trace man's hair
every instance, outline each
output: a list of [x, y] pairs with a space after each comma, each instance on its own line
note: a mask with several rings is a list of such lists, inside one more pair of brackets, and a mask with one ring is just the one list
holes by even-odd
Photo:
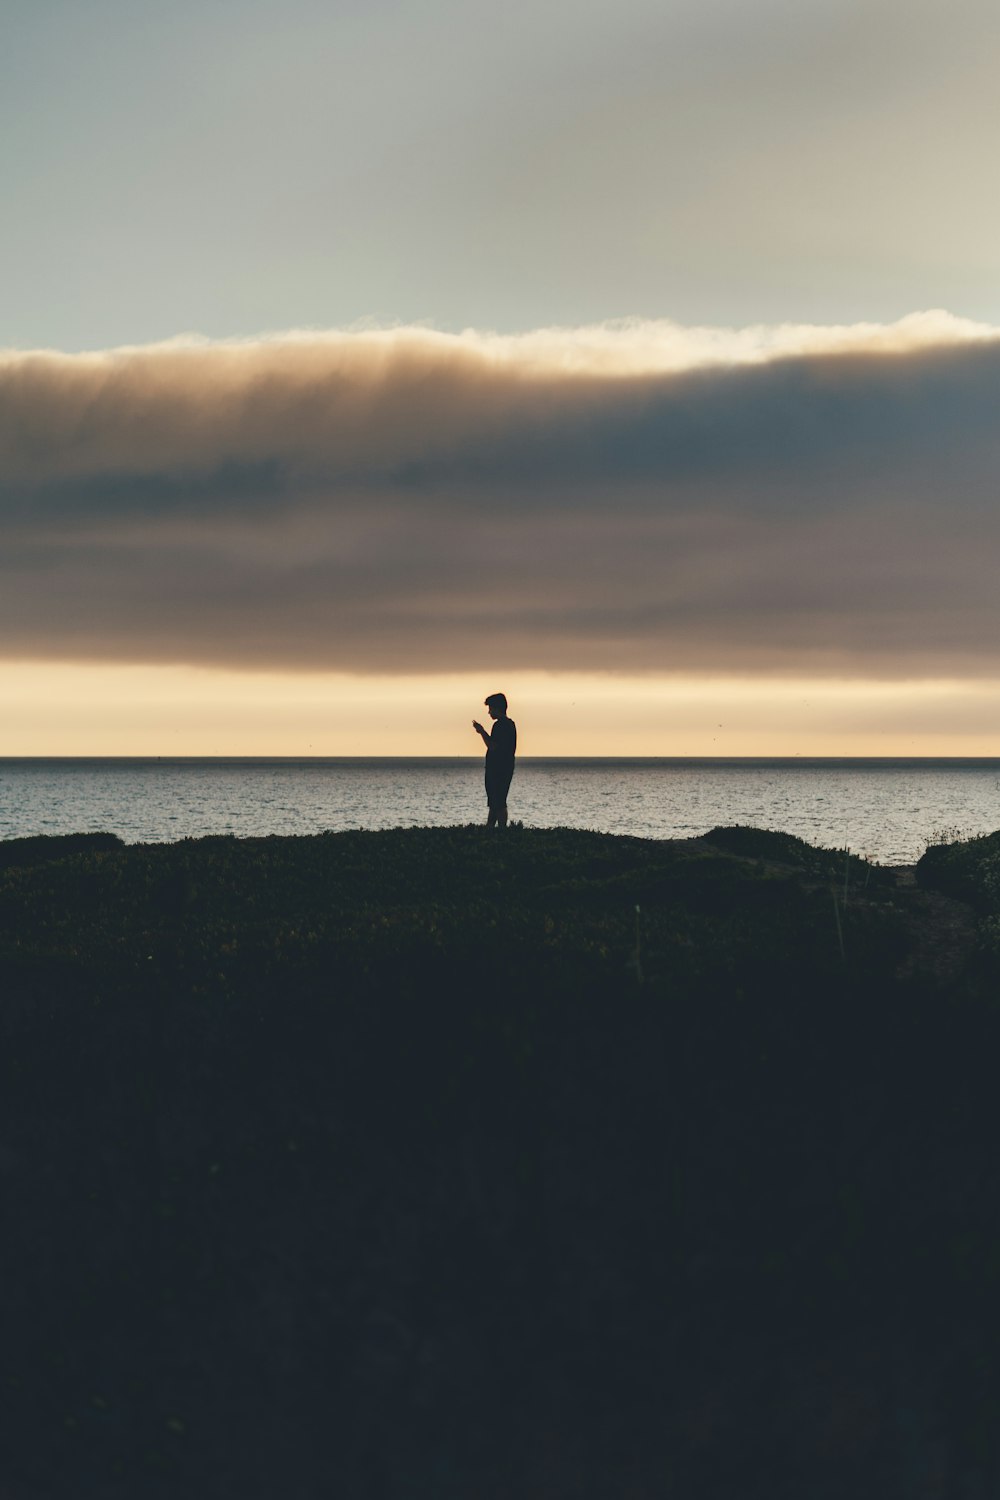
[[488, 696], [484, 701], [484, 706], [490, 707], [497, 705], [506, 712], [508, 706], [506, 696], [502, 693], [495, 693]]

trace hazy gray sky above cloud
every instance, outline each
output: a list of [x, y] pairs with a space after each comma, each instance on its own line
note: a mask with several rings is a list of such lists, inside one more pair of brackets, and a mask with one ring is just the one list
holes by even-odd
[[[60, 748], [297, 751], [313, 741], [316, 704], [330, 695], [327, 749], [397, 750], [394, 714], [434, 698], [423, 751], [446, 752], [482, 677], [517, 694], [547, 751], [721, 753], [723, 718], [731, 753], [877, 746], [880, 715], [940, 753], [965, 710], [976, 729], [965, 750], [995, 747], [998, 420], [1000, 199], [994, 189], [1000, 11], [993, 0], [549, 0], [503, 6], [470, 0], [5, 0], [0, 28], [0, 667], [9, 709], [5, 743], [37, 754]], [[585, 691], [604, 704], [582, 746], [563, 714], [598, 672]], [[286, 733], [271, 733], [277, 702], [288, 700]]]
[[5, 209], [0, 261], [0, 339], [15, 347], [97, 348], [161, 338], [189, 329], [225, 337], [296, 326], [341, 326], [361, 317], [510, 330], [636, 314], [707, 323], [890, 320], [917, 306], [941, 306], [1000, 324], [994, 250], [1000, 236], [1000, 201], [993, 188], [1000, 105], [995, 79], [1000, 13], [988, 0], [541, 0], [505, 7], [479, 0], [96, 0], [6, 0], [0, 54], [0, 193]]
[[97, 355], [7, 355], [0, 362], [0, 634], [7, 657], [139, 661], [394, 673], [503, 669], [995, 677], [1000, 606], [995, 580], [1000, 452], [1000, 334], [939, 316], [887, 328], [766, 330], [735, 335], [657, 325], [540, 332], [523, 339], [441, 335], [418, 329], [125, 349]]

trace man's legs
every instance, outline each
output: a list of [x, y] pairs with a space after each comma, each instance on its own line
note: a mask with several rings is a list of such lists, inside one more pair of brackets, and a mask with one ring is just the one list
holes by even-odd
[[487, 824], [488, 829], [496, 826], [500, 828], [506, 828], [508, 823], [507, 796], [512, 776], [512, 772], [510, 775], [490, 778], [487, 782], [488, 813]]
[[487, 828], [497, 827], [502, 828], [507, 827], [508, 817], [506, 802], [493, 801], [489, 803], [487, 823]]

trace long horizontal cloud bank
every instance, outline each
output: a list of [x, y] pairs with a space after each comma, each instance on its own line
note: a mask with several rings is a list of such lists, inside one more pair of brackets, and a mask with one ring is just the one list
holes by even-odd
[[194, 340], [75, 356], [49, 352], [0, 354], [0, 653], [9, 658], [78, 658], [405, 672], [524, 667], [624, 671], [750, 671], [897, 676], [994, 676], [1000, 669], [1000, 591], [995, 580], [1000, 527], [1000, 331], [926, 313], [887, 327], [714, 330], [639, 323], [508, 337], [398, 329], [278, 337], [223, 345]]

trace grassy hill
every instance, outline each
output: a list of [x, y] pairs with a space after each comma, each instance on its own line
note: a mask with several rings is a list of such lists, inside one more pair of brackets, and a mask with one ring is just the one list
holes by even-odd
[[19, 1500], [54, 1497], [414, 1497], [818, 1497], [993, 1493], [998, 1470], [1000, 1229], [995, 1186], [999, 1013], [990, 893], [972, 898], [967, 854], [931, 855], [912, 886], [890, 871], [780, 835], [737, 827], [678, 844], [515, 827], [502, 837], [471, 827], [124, 847], [107, 834], [0, 844], [0, 1022], [3, 1028], [0, 1494]]

